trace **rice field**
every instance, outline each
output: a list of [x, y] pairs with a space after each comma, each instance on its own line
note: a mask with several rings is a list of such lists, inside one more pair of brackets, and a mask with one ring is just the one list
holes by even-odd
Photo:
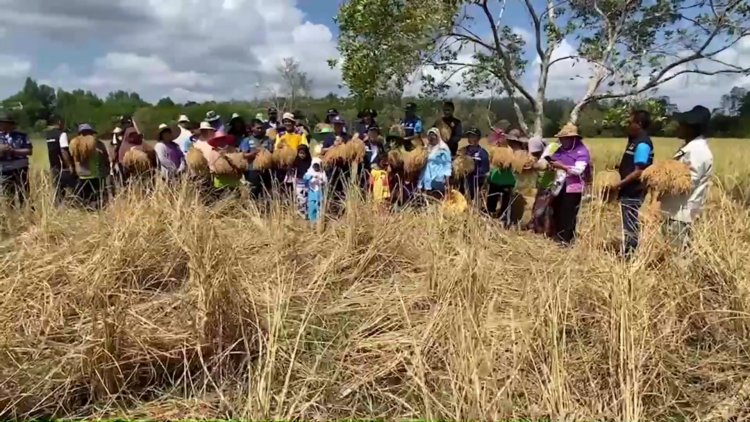
[[[315, 420], [345, 419], [496, 420], [617, 420], [724, 421], [750, 418], [750, 211], [727, 186], [731, 181], [739, 190], [750, 185], [745, 163], [750, 153], [741, 140], [712, 141], [718, 176], [704, 218], [695, 228], [691, 250], [685, 255], [665, 247], [657, 222], [646, 221], [641, 248], [632, 263], [619, 259], [610, 247], [620, 239], [620, 217], [617, 205], [593, 199], [581, 209], [579, 242], [567, 250], [535, 235], [508, 229], [475, 213], [456, 215], [431, 208], [423, 212], [383, 213], [352, 195], [342, 217], [312, 228], [279, 201], [262, 211], [250, 203], [231, 201], [206, 208], [188, 185], [170, 188], [160, 185], [149, 196], [133, 188], [100, 213], [54, 207], [43, 184], [34, 191], [33, 207], [17, 210], [1, 209], [0, 244], [0, 414], [4, 418], [65, 418]], [[623, 140], [590, 140], [598, 172], [619, 161]], [[656, 140], [657, 157], [667, 158], [679, 146], [675, 140]], [[37, 147], [34, 166], [44, 166]]]

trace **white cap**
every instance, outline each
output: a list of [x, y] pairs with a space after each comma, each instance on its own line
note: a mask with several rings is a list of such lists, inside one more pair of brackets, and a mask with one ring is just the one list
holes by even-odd
[[179, 120], [178, 118], [178, 123], [188, 123], [190, 122], [189, 118], [185, 115], [180, 115]]
[[242, 117], [237, 113], [233, 113], [231, 117], [232, 120]]
[[113, 130], [113, 134], [119, 134], [123, 132], [122, 128], [118, 127], [117, 127]]
[[287, 112], [282, 114], [282, 121], [285, 120], [297, 121], [295, 119], [295, 118], [294, 114]]
[[204, 121], [200, 123], [199, 129], [202, 130], [210, 130], [215, 131], [215, 129], [209, 122], [205, 121]]
[[168, 125], [163, 123], [158, 126], [159, 133], [160, 132], [164, 130], [170, 129]]

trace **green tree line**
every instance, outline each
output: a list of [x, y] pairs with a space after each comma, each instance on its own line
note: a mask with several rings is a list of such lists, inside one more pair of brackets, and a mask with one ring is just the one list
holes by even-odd
[[[14, 116], [20, 129], [33, 134], [43, 132], [54, 114], [63, 117], [71, 130], [81, 123], [90, 123], [102, 134], [109, 134], [117, 124], [120, 116], [127, 115], [133, 116], [142, 132], [149, 138], [155, 137], [158, 125], [162, 123], [174, 125], [180, 114], [185, 114], [194, 122], [200, 122], [208, 110], [214, 110], [227, 121], [234, 112], [249, 120], [259, 113], [265, 114], [268, 107], [272, 105], [271, 101], [177, 103], [169, 98], [164, 98], [153, 104], [142, 99], [138, 93], [122, 91], [113, 92], [102, 98], [90, 91], [79, 90], [67, 91], [40, 84], [29, 77], [17, 93], [2, 101], [3, 108]], [[506, 98], [455, 98], [456, 115], [464, 121], [464, 127], [477, 127], [486, 132], [492, 124], [501, 122], [508, 127], [518, 127], [519, 123], [511, 101]], [[722, 98], [722, 106], [713, 111], [713, 135], [719, 137], [750, 137], [750, 93], [740, 88], [735, 88]], [[587, 105], [582, 111], [579, 122], [581, 133], [588, 137], [615, 137], [624, 136], [622, 124], [632, 104], [619, 101], [603, 101]], [[403, 105], [410, 101], [417, 103], [420, 115], [427, 125], [436, 121], [440, 114], [442, 101], [436, 98], [423, 97], [415, 98], [377, 97], [372, 104], [379, 114], [377, 119], [384, 128], [397, 122], [403, 115]], [[323, 120], [328, 110], [334, 107], [348, 121], [355, 121], [358, 111], [356, 100], [330, 94], [322, 98], [304, 98], [296, 100], [296, 111], [301, 113], [311, 126]], [[658, 97], [643, 104], [657, 117], [653, 133], [657, 136], [673, 136], [677, 125], [669, 117], [678, 110], [668, 97]], [[552, 136], [568, 119], [575, 104], [571, 99], [555, 99], [545, 101], [543, 130], [544, 136]], [[534, 118], [530, 105], [521, 102], [520, 106], [530, 121]]]

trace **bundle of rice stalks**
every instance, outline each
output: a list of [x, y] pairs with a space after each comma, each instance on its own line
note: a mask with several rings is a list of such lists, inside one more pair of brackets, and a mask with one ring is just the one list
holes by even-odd
[[441, 206], [444, 212], [448, 214], [456, 215], [464, 213], [468, 210], [468, 202], [465, 196], [458, 191], [454, 189], [450, 189], [446, 196], [445, 200]]
[[345, 144], [346, 155], [349, 161], [357, 163], [363, 162], [365, 157], [366, 151], [366, 147], [363, 141], [359, 139], [354, 139], [349, 142]]
[[404, 164], [404, 160], [402, 154], [399, 150], [392, 150], [388, 152], [388, 162], [392, 169], [399, 170], [403, 168]]
[[96, 151], [96, 144], [97, 142], [94, 136], [77, 136], [69, 143], [69, 150], [74, 161], [78, 163], [85, 163], [93, 156]]
[[132, 148], [126, 152], [123, 158], [123, 165], [128, 172], [134, 174], [140, 174], [148, 172], [152, 169], [152, 161], [147, 152], [139, 148]]
[[493, 147], [490, 152], [491, 158], [491, 165], [499, 169], [506, 169], [513, 168], [516, 159], [514, 153], [514, 152], [511, 148], [504, 146], [499, 147]]
[[409, 152], [405, 155], [404, 162], [404, 168], [407, 173], [415, 174], [421, 172], [427, 164], [428, 156], [428, 152], [425, 148], [421, 146], [417, 146], [415, 149]]
[[596, 174], [594, 178], [593, 187], [595, 194], [600, 196], [603, 201], [611, 201], [617, 198], [615, 187], [618, 185], [621, 179], [619, 173], [614, 171], [604, 171]]
[[533, 164], [537, 161], [535, 157], [531, 155], [528, 151], [522, 150], [517, 150], [513, 152], [514, 157], [513, 168], [516, 173], [520, 173], [524, 171], [531, 170], [533, 169]]
[[274, 167], [274, 158], [272, 154], [265, 148], [261, 148], [255, 158], [253, 162], [253, 167], [255, 170], [262, 171], [268, 170]]
[[648, 188], [660, 194], [675, 195], [689, 194], [693, 187], [691, 177], [690, 170], [687, 164], [674, 160], [664, 160], [656, 162], [642, 173], [641, 178]]
[[220, 158], [214, 163], [214, 170], [217, 175], [226, 176], [233, 176], [240, 177], [248, 168], [248, 164], [242, 153], [230, 153], [226, 154], [222, 154]]
[[450, 138], [452, 135], [452, 130], [448, 124], [444, 122], [444, 121], [441, 117], [438, 122], [436, 127], [438, 128], [440, 135], [443, 140], [447, 142]]
[[270, 139], [274, 140], [277, 138], [278, 134], [277, 130], [273, 128], [269, 128], [266, 132], [266, 136]]
[[329, 149], [324, 155], [322, 160], [325, 167], [329, 168], [349, 161], [349, 148], [344, 144], [340, 144]]
[[297, 151], [285, 145], [277, 149], [273, 153], [274, 162], [278, 168], [287, 168], [293, 165], [297, 155]]
[[475, 169], [475, 163], [473, 159], [465, 155], [459, 154], [453, 161], [453, 175], [458, 178], [463, 178], [473, 173]]
[[207, 160], [201, 151], [195, 148], [191, 148], [186, 155], [186, 162], [189, 170], [191, 174], [198, 176], [207, 176], [210, 172], [209, 166]]

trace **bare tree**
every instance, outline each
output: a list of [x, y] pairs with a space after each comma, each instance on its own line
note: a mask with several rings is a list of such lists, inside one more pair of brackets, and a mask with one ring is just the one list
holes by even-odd
[[289, 100], [289, 107], [293, 109], [296, 105], [298, 99], [309, 95], [312, 83], [312, 79], [305, 72], [300, 69], [300, 63], [293, 58], [287, 56], [277, 68], [280, 77], [286, 91], [285, 94]]

